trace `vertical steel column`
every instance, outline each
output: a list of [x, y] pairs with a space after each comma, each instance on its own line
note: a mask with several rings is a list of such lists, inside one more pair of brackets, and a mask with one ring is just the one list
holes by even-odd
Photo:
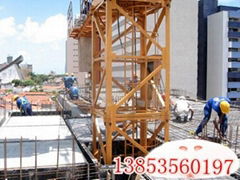
[[[147, 146], [147, 121], [145, 120], [140, 122], [140, 143], [145, 149]], [[147, 110], [148, 99], [147, 92], [148, 83], [146, 83], [141, 89], [141, 99], [144, 103], [144, 106], [146, 107], [141, 107], [141, 109]], [[142, 56], [146, 56], [146, 38], [144, 34], [142, 32], [140, 35], [140, 55]], [[143, 62], [145, 63], [141, 63], [140, 68], [140, 75], [141, 81], [145, 79], [147, 76], [147, 62]], [[138, 21], [141, 27], [146, 31], [147, 31], [146, 22], [146, 15], [141, 15], [138, 19]], [[147, 61], [147, 59], [144, 60]], [[135, 45], [136, 47], [136, 44]]]
[[[97, 46], [96, 48], [97, 37], [97, 33], [96, 26], [94, 22], [93, 17], [92, 18], [92, 77], [91, 75], [92, 81], [92, 101], [93, 103], [96, 97], [96, 71], [96, 65], [95, 60], [96, 56], [96, 52]], [[95, 110], [95, 104], [92, 104], [92, 110], [91, 108], [92, 114], [93, 132], [93, 141], [92, 139], [93, 154], [95, 154], [97, 150], [96, 133], [96, 126], [95, 122], [96, 117]]]
[[105, 29], [106, 27], [106, 31], [105, 56], [106, 78], [106, 111], [104, 119], [105, 120], [106, 128], [106, 164], [112, 164], [112, 132], [113, 120], [114, 116], [113, 115], [114, 111], [113, 113], [112, 90], [112, 62], [113, 58], [112, 49], [112, 6], [113, 8], [112, 0], [106, 0], [106, 24]]
[[166, 33], [165, 42], [166, 46], [164, 49], [163, 56], [165, 63], [166, 77], [165, 94], [166, 96], [165, 101], [166, 109], [166, 113], [165, 122], [166, 120], [164, 132], [165, 141], [169, 141], [169, 127], [170, 113], [169, 109], [170, 105], [170, 4], [166, 6], [165, 21], [165, 29]]

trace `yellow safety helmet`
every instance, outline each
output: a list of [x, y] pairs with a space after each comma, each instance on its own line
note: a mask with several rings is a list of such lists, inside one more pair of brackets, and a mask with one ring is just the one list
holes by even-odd
[[221, 101], [220, 104], [220, 108], [222, 112], [222, 113], [226, 114], [229, 113], [230, 109], [230, 104], [226, 101]]
[[68, 76], [70, 74], [66, 73], [65, 72], [65, 76]]
[[16, 101], [19, 97], [19, 95], [14, 95], [13, 100]]
[[71, 76], [74, 76], [74, 73], [71, 73]]

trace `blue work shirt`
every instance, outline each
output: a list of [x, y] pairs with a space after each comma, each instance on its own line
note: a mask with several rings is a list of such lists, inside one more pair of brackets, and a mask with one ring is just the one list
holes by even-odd
[[220, 102], [224, 101], [228, 101], [226, 102], [230, 103], [230, 99], [225, 97], [216, 97], [212, 98], [208, 100], [206, 105], [208, 105], [208, 107], [213, 109], [219, 114], [221, 114], [222, 113], [220, 107]]
[[27, 99], [26, 97], [21, 97], [17, 99], [16, 104], [17, 102], [17, 106], [20, 110], [24, 105], [30, 104]]
[[67, 89], [68, 87], [68, 89], [72, 87], [74, 83], [75, 80], [76, 82], [76, 78], [74, 77], [65, 77], [64, 80], [64, 84]]
[[78, 96], [78, 88], [76, 87], [71, 87], [70, 90], [71, 95], [74, 96]]

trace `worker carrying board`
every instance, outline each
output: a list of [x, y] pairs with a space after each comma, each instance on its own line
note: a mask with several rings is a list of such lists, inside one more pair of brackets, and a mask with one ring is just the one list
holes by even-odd
[[[214, 124], [220, 136], [220, 137], [224, 137], [228, 126], [228, 120], [227, 115], [230, 111], [230, 101], [228, 98], [224, 97], [215, 97], [210, 99], [209, 99], [204, 107], [204, 117], [202, 121], [199, 125], [196, 131], [195, 130], [195, 135], [197, 135], [202, 132], [202, 131], [204, 127], [208, 122], [211, 117], [212, 110], [215, 117], [214, 118]], [[220, 125], [220, 130], [218, 127], [219, 123]], [[216, 122], [218, 116], [219, 120], [217, 121]]]
[[194, 112], [193, 111], [190, 105], [184, 96], [180, 96], [178, 100], [176, 102], [174, 106], [174, 110], [173, 108], [174, 113], [173, 113], [176, 118], [176, 120], [180, 121], [184, 120], [185, 122], [188, 121], [192, 120]]
[[22, 117], [23, 116], [31, 116], [32, 114], [32, 107], [31, 105], [25, 96], [21, 97], [18, 96], [20, 95], [15, 95], [13, 99], [15, 102], [16, 100], [16, 102], [18, 109], [20, 109]]

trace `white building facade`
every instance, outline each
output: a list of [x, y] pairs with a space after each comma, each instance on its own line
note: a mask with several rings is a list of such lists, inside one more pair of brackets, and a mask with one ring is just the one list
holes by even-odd
[[215, 96], [225, 96], [229, 98], [233, 101], [240, 101], [240, 10], [234, 10], [222, 11], [209, 16], [208, 19], [208, 52], [207, 75], [207, 99]]

